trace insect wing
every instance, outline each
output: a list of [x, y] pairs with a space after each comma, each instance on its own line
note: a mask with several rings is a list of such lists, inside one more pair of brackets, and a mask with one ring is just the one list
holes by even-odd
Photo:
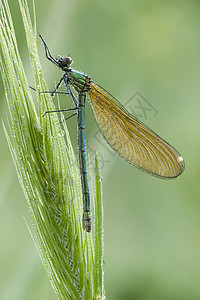
[[180, 154], [170, 145], [163, 139], [136, 118], [127, 112], [127, 110], [111, 95], [101, 87], [93, 82], [90, 82], [90, 89], [88, 92], [93, 112], [97, 122], [104, 137], [108, 143], [117, 153], [131, 164], [140, 169], [159, 177], [168, 178], [173, 178], [178, 176], [184, 171], [184, 161]]

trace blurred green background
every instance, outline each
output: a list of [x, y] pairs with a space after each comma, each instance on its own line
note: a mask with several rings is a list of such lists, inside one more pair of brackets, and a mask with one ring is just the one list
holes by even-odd
[[[54, 55], [72, 55], [74, 62], [73, 67], [86, 73], [113, 95], [131, 111], [134, 110], [141, 120], [176, 147], [185, 159], [186, 168], [182, 176], [174, 180], [161, 180], [148, 175], [132, 167], [112, 152], [100, 135], [88, 104], [86, 117], [88, 150], [92, 161], [94, 144], [98, 150], [103, 182], [105, 217], [105, 283], [107, 299], [118, 300], [187, 300], [200, 299], [200, 194], [199, 190], [200, 144], [199, 126], [200, 100], [200, 2], [196, 0], [188, 1], [179, 0], [175, 1], [87, 0], [35, 0], [37, 17], [37, 30], [42, 34]], [[27, 205], [18, 181], [5, 138], [1, 125], [0, 171], [0, 300], [56, 299], [24, 221], [24, 216], [29, 222], [29, 215]], [[9, 0], [13, 17], [21, 55], [31, 86], [34, 86], [26, 46], [23, 27], [17, 1]], [[46, 60], [42, 44], [38, 38], [39, 53], [49, 87], [51, 90], [62, 74], [55, 66]], [[0, 81], [0, 116], [5, 121], [8, 113], [2, 83]], [[77, 149], [77, 139], [76, 122], [75, 118], [68, 121], [73, 147]], [[66, 97], [63, 101], [66, 108]]]

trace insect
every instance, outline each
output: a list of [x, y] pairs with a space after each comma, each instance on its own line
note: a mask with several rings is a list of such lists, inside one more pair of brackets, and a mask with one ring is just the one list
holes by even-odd
[[[39, 35], [44, 45], [45, 49], [46, 58], [59, 67], [64, 73], [51, 95], [55, 94], [63, 81], [68, 91], [64, 93], [70, 95], [74, 104], [74, 108], [56, 111], [48, 111], [45, 113], [65, 111], [74, 111], [71, 116], [78, 115], [78, 137], [79, 161], [82, 187], [83, 203], [83, 227], [87, 232], [91, 232], [90, 199], [86, 159], [85, 126], [85, 110], [86, 94], [88, 94], [91, 106], [97, 123], [104, 137], [110, 146], [124, 159], [134, 166], [152, 175], [162, 178], [177, 178], [184, 170], [184, 161], [181, 155], [168, 143], [144, 124], [126, 110], [115, 98], [99, 85], [92, 81], [90, 77], [86, 74], [75, 70], [71, 68], [72, 60], [69, 56], [57, 59], [52, 56], [48, 47], [41, 35]], [[72, 92], [70, 86], [74, 88], [78, 95], [77, 100]]]

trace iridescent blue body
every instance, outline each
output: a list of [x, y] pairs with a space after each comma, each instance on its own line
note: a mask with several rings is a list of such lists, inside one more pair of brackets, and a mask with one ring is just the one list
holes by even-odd
[[[83, 227], [87, 232], [91, 232], [91, 227], [90, 204], [90, 200], [89, 185], [87, 167], [86, 150], [85, 127], [85, 111], [86, 93], [89, 89], [89, 85], [90, 79], [86, 74], [77, 71], [70, 68], [66, 71], [62, 80], [66, 80], [66, 84], [72, 85], [78, 93], [78, 101], [77, 105], [78, 123], [78, 139], [79, 157], [79, 161], [81, 177], [82, 188], [83, 204]], [[75, 98], [74, 101], [75, 103]]]
[[91, 229], [91, 225], [90, 208], [90, 199], [89, 186], [87, 170], [86, 153], [85, 131], [85, 106], [86, 96], [85, 92], [80, 92], [78, 96], [79, 107], [78, 112], [78, 134], [79, 160], [81, 176], [82, 189], [83, 201], [83, 227], [88, 233]]

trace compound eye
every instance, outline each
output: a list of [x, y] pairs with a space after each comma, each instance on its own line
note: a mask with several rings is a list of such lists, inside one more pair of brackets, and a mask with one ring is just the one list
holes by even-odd
[[60, 64], [64, 67], [68, 67], [72, 62], [72, 59], [70, 57], [66, 57], [62, 58], [62, 56], [59, 60]]

